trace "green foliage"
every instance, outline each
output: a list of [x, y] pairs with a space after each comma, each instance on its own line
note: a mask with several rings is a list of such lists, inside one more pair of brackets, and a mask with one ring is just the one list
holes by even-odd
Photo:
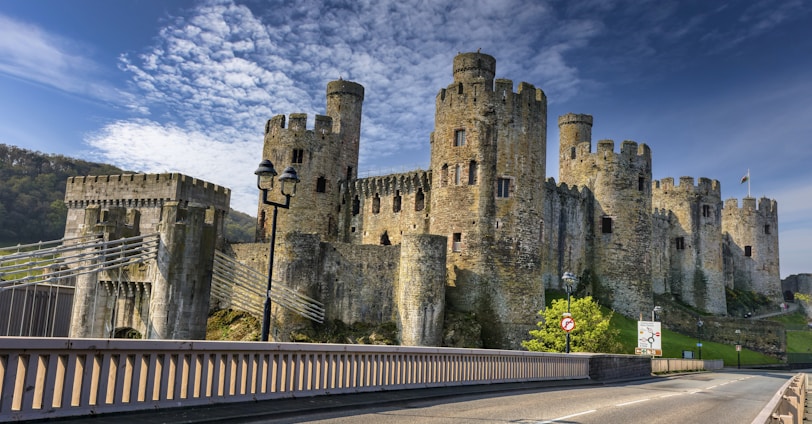
[[338, 343], [361, 344], [384, 345], [398, 345], [398, 334], [397, 325], [393, 322], [382, 323], [378, 325], [360, 322], [349, 325], [339, 320], [334, 320], [321, 324], [316, 324], [312, 327], [306, 328], [299, 332], [291, 334], [291, 341], [297, 342], [320, 343]]
[[[572, 316], [576, 323], [576, 327], [570, 334], [570, 347], [572, 352], [591, 352], [618, 353], [622, 351], [622, 346], [619, 341], [619, 330], [610, 325], [613, 314], [610, 310], [607, 315], [590, 296], [572, 298], [570, 309]], [[551, 305], [539, 313], [543, 318], [537, 325], [539, 329], [530, 331], [531, 339], [522, 342], [523, 347], [531, 351], [556, 352], [565, 352], [565, 333], [559, 326], [560, 321], [567, 308], [567, 301], [562, 299], [552, 301]]]
[[257, 222], [256, 218], [241, 212], [236, 211], [232, 209], [226, 218], [224, 225], [224, 238], [230, 242], [251, 242], [255, 241]]

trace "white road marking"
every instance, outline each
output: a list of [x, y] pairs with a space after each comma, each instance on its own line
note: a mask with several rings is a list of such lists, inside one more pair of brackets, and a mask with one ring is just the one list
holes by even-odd
[[628, 402], [617, 404], [614, 406], [620, 407], [643, 402], [650, 400], [650, 398], [644, 398], [646, 399], [642, 399]]
[[575, 417], [592, 413], [596, 412], [596, 410], [587, 410], [589, 411], [585, 411], [569, 415], [556, 418], [551, 420], [543, 421], [538, 422], [537, 424], [549, 424], [569, 419]]

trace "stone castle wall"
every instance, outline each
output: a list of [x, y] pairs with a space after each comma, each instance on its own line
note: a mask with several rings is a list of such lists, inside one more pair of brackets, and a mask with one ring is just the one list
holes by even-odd
[[781, 284], [779, 268], [778, 221], [777, 201], [764, 198], [759, 199], [757, 205], [755, 198], [744, 198], [740, 209], [737, 199], [726, 199], [722, 213], [722, 229], [726, 234], [724, 245], [726, 265], [725, 282], [728, 287], [761, 293], [776, 299], [781, 299]]

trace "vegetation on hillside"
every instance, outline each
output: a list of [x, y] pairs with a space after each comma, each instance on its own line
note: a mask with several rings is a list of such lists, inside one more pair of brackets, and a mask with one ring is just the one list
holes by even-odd
[[[44, 154], [0, 143], [0, 246], [38, 242], [63, 238], [67, 212], [64, 201], [67, 177], [93, 175], [111, 175], [129, 173], [111, 165], [70, 158], [60, 155]], [[227, 215], [225, 223], [225, 238], [230, 241], [239, 242], [254, 241], [256, 220], [245, 214], [233, 210]]]

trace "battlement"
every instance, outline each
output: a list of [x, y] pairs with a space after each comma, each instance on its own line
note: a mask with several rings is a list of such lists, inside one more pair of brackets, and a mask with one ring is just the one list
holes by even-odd
[[694, 178], [689, 176], [682, 176], [679, 180], [679, 185], [674, 185], [674, 178], [668, 177], [658, 180], [652, 181], [652, 189], [662, 191], [665, 195], [669, 192], [681, 192], [689, 194], [710, 195], [721, 197], [721, 183], [717, 180], [712, 180], [708, 178], [700, 177], [698, 185], [694, 185]]
[[354, 192], [367, 196], [377, 193], [380, 195], [392, 195], [397, 191], [404, 193], [410, 193], [415, 191], [419, 188], [423, 188], [424, 191], [430, 191], [431, 171], [418, 170], [404, 173], [370, 177], [356, 180], [353, 182]]
[[[619, 153], [621, 157], [629, 159], [643, 159], [647, 161], [651, 161], [651, 151], [649, 146], [643, 143], [639, 144], [633, 141], [626, 140], [621, 143], [621, 148]], [[611, 160], [615, 154], [614, 149], [614, 140], [599, 140], [596, 153], [600, 159], [602, 155], [604, 160]]]
[[157, 205], [167, 201], [176, 201], [205, 204], [227, 212], [229, 208], [231, 190], [227, 188], [178, 173], [165, 173], [161, 174], [130, 174], [99, 176], [80, 176], [67, 178], [65, 201], [70, 207], [83, 207], [83, 205], [101, 203], [135, 207], [135, 205], [152, 204]]
[[581, 198], [590, 195], [588, 187], [582, 187], [575, 185], [570, 186], [566, 183], [557, 183], [554, 177], [548, 177], [545, 181], [544, 188], [550, 192], [556, 193], [560, 195], [569, 196], [577, 198]]
[[[301, 113], [291, 113], [289, 119], [289, 123], [287, 131], [300, 132], [310, 131], [323, 137], [332, 134], [333, 118], [325, 115], [315, 115], [315, 124], [313, 130], [307, 130], [307, 114]], [[270, 133], [272, 137], [276, 137], [285, 129], [286, 123], [286, 119], [285, 115], [277, 115], [266, 121], [265, 132], [266, 135]]]
[[757, 205], [756, 198], [750, 197], [746, 197], [742, 199], [742, 206], [740, 210], [737, 198], [729, 198], [725, 200], [724, 205], [725, 212], [729, 214], [744, 211], [753, 211], [765, 216], [766, 217], [773, 217], [777, 220], [777, 202], [776, 200], [765, 197], [760, 198]]

